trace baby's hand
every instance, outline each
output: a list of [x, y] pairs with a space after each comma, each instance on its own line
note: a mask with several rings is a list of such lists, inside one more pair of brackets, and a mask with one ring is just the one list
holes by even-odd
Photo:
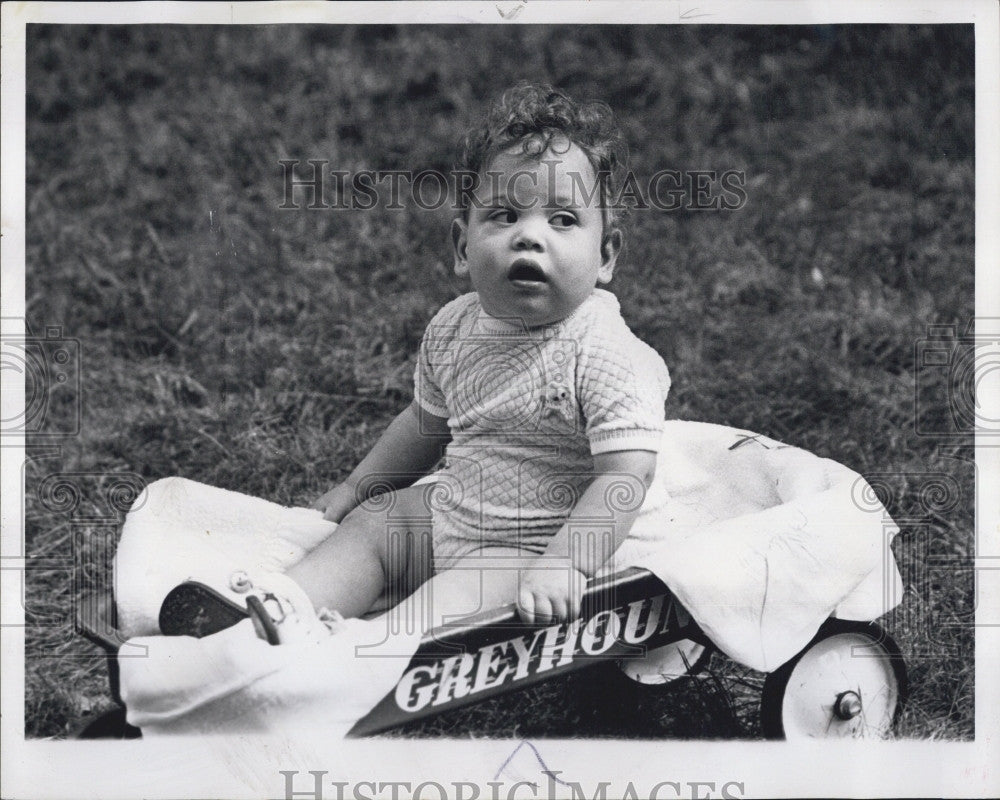
[[324, 494], [312, 503], [310, 507], [322, 511], [324, 515], [324, 519], [339, 523], [357, 504], [355, 489], [346, 483], [341, 483]]
[[587, 579], [585, 575], [574, 567], [570, 559], [563, 557], [540, 556], [532, 567], [521, 571], [518, 601], [520, 615], [523, 621], [529, 624], [549, 623], [575, 619], [580, 615], [583, 594]]

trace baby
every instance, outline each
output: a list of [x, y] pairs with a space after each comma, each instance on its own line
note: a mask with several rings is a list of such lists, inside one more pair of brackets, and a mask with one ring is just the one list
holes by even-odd
[[[345, 617], [357, 617], [406, 596], [434, 575], [453, 574], [434, 595], [434, 621], [516, 601], [526, 623], [550, 622], [578, 617], [584, 585], [606, 563], [625, 538], [654, 476], [670, 379], [662, 359], [628, 330], [614, 295], [597, 287], [611, 281], [623, 241], [615, 201], [619, 138], [610, 110], [602, 104], [579, 104], [547, 86], [521, 85], [504, 93], [481, 126], [465, 137], [460, 168], [476, 181], [459, 192], [460, 213], [451, 230], [456, 275], [469, 278], [474, 290], [445, 305], [430, 321], [419, 350], [413, 403], [399, 414], [349, 477], [313, 504], [339, 526], [333, 534], [284, 575], [248, 576], [243, 590], [258, 633], [273, 642], [289, 641], [298, 625], [315, 631], [319, 608], [335, 609]], [[414, 483], [438, 466], [443, 451], [444, 461], [432, 482]]]

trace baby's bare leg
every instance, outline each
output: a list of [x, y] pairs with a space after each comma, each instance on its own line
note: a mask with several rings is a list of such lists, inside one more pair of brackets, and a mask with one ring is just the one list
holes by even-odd
[[348, 618], [365, 615], [388, 586], [398, 598], [408, 595], [430, 577], [431, 535], [431, 512], [425, 497], [433, 485], [424, 484], [384, 494], [363, 503], [346, 516], [331, 536], [307, 554], [303, 560], [289, 569], [287, 574], [299, 584], [316, 607], [336, 610]]

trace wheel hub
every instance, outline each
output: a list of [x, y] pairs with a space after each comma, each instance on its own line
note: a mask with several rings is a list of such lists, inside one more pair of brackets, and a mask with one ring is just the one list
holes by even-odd
[[838, 719], [843, 720], [849, 720], [853, 719], [861, 714], [863, 708], [860, 696], [855, 691], [845, 691], [838, 695], [834, 705], [834, 712]]

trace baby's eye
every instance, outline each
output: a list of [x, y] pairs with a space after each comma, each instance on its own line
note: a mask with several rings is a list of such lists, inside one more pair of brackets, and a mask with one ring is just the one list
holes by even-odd
[[516, 212], [511, 209], [504, 208], [491, 211], [488, 217], [489, 220], [508, 224], [516, 222], [517, 218]]
[[577, 224], [578, 221], [575, 215], [569, 212], [560, 212], [550, 217], [550, 223], [555, 227], [570, 227]]

